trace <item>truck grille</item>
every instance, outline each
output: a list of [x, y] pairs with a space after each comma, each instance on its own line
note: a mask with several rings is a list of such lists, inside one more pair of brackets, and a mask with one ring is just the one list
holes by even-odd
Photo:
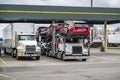
[[82, 46], [73, 46], [72, 49], [73, 53], [71, 54], [82, 54]]
[[27, 44], [26, 49], [26, 53], [30, 54], [28, 53], [32, 54], [30, 53], [35, 53], [36, 49], [34, 45], [32, 46], [28, 46]]

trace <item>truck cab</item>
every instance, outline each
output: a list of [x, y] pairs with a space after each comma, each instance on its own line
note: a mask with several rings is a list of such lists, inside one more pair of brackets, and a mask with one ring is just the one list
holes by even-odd
[[36, 57], [37, 60], [41, 59], [40, 58], [40, 47], [37, 46], [36, 35], [33, 33], [17, 33], [15, 37], [15, 48], [13, 53], [13, 57], [16, 56], [18, 60], [20, 57]]
[[84, 46], [83, 40], [82, 38], [80, 42], [80, 39], [76, 40], [74, 40], [71, 38], [66, 38], [66, 39], [63, 37], [64, 38], [60, 38], [60, 42], [58, 46], [58, 49], [60, 50], [58, 50], [60, 54], [62, 60], [71, 59], [82, 59], [80, 60], [85, 61], [90, 57], [88, 57], [89, 55], [87, 48], [86, 50]]

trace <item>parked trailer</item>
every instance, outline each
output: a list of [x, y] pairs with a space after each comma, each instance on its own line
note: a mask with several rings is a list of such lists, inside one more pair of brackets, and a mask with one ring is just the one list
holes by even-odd
[[15, 58], [20, 59], [22, 57], [36, 57], [37, 60], [41, 59], [40, 58], [40, 48], [37, 46], [36, 35], [37, 34], [33, 33], [33, 28], [34, 24], [32, 23], [11, 23], [11, 24], [4, 28], [3, 31], [3, 46], [5, 50], [4, 51], [4, 52], [12, 55], [12, 57], [17, 57]]
[[110, 34], [109, 32], [108, 37], [108, 45], [111, 46], [120, 46], [120, 33], [112, 33]]

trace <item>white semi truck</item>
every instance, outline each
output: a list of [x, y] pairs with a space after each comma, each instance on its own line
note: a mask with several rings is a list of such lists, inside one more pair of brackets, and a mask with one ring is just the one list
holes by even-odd
[[89, 50], [85, 49], [83, 42], [83, 39], [80, 40], [82, 41], [77, 42], [79, 41], [74, 41], [73, 43], [72, 39], [68, 41], [69, 40], [64, 40], [64, 38], [62, 38], [61, 37], [60, 42], [58, 46], [58, 52], [57, 57], [63, 59], [61, 60], [72, 59], [81, 59], [82, 61], [86, 61], [89, 57]]
[[41, 52], [40, 47], [37, 46], [36, 36], [34, 32], [33, 34], [33, 28], [34, 24], [32, 23], [11, 23], [11, 24], [4, 28], [3, 31], [3, 45], [5, 53], [11, 54], [13, 56], [11, 57], [16, 57], [18, 60], [22, 57], [35, 57], [36, 59], [37, 61], [38, 59], [39, 61]]

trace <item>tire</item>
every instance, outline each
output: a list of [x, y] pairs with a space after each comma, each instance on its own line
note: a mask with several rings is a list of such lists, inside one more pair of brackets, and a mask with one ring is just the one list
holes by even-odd
[[51, 57], [52, 57], [51, 52], [52, 51], [49, 51], [48, 56]]
[[41, 55], [44, 55], [45, 51], [43, 46], [41, 49]]
[[61, 56], [61, 60], [65, 61], [65, 54], [64, 52]]
[[6, 52], [6, 48], [4, 48], [4, 53], [7, 54], [9, 53]]
[[20, 60], [20, 58], [21, 57], [17, 56], [17, 60]]
[[15, 50], [17, 49], [13, 50], [12, 54], [12, 58], [16, 58], [17, 50]]
[[12, 55], [12, 58], [15, 58], [13, 51], [11, 55]]
[[20, 60], [20, 58], [17, 53], [17, 49], [16, 52], [16, 59], [19, 60]]
[[86, 61], [88, 59], [82, 59], [82, 61]]
[[46, 56], [49, 57], [49, 53], [50, 52], [46, 51]]
[[40, 60], [40, 56], [36, 56], [36, 60]]

